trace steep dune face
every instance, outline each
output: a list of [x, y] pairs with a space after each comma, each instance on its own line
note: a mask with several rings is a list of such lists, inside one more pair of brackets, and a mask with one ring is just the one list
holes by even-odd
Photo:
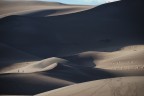
[[32, 95], [43, 92], [45, 91], [54, 89], [66, 86], [73, 84], [75, 83], [69, 81], [56, 78], [53, 78], [53, 77], [40, 74], [8, 74], [6, 75], [0, 75], [0, 82], [1, 80], [0, 85], [1, 85], [0, 90], [0, 94], [3, 95], [7, 94], [10, 95]]
[[[138, 4], [135, 8], [133, 1], [131, 5], [132, 6], [128, 5], [128, 7], [124, 1], [120, 2], [117, 2], [100, 6], [90, 10], [74, 14], [72, 14], [61, 16], [57, 16], [45, 18], [36, 18], [25, 16], [11, 16], [1, 19], [0, 23], [1, 39], [2, 42], [7, 42], [7, 43], [12, 45], [17, 48], [25, 50], [38, 56], [45, 57], [45, 58], [53, 56], [58, 56], [58, 54], [62, 54], [66, 55], [63, 53], [57, 53], [61, 51], [58, 50], [63, 50], [67, 51], [67, 50], [72, 48], [71, 52], [67, 52], [67, 54], [74, 53], [82, 52], [83, 51], [96, 50], [99, 48], [107, 47], [112, 46], [120, 46], [120, 48], [124, 46], [138, 44], [143, 44], [143, 37], [142, 24], [140, 20], [143, 13], [139, 12], [139, 11], [141, 7], [139, 9], [139, 3], [135, 3]], [[40, 52], [39, 51], [40, 49], [44, 51]], [[135, 9], [132, 13], [131, 9], [132, 10]], [[27, 45], [27, 48], [23, 47]], [[51, 50], [55, 50], [54, 52]], [[14, 37], [16, 36], [17, 38]]]
[[99, 80], [88, 82], [85, 83], [77, 84], [70, 86], [58, 89], [43, 93], [42, 93], [34, 96], [59, 96], [60, 94], [66, 96], [85, 96], [83, 95], [90, 96], [98, 96], [96, 95], [101, 96], [143, 96], [144, 82], [143, 83], [144, 77], [124, 77], [122, 78], [117, 78], [109, 79]]

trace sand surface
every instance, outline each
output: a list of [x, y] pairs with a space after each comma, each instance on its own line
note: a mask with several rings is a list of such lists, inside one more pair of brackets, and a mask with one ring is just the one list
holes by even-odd
[[30, 1], [9, 1], [1, 0], [0, 3], [0, 95], [25, 95], [48, 96], [144, 96], [144, 47], [143, 18], [143, 5], [142, 0], [133, 1], [129, 0], [124, 0], [116, 2], [104, 4], [99, 6], [70, 5], [54, 2]]
[[65, 87], [58, 89], [43, 93], [36, 95], [34, 96], [59, 96], [60, 94], [66, 96], [85, 96], [83, 95], [90, 96], [98, 96], [96, 95], [101, 96], [143, 96], [144, 81], [143, 83], [144, 78], [142, 77], [122, 77], [124, 78], [119, 78], [107, 79], [92, 81], [84, 83], [76, 84], [66, 87]]

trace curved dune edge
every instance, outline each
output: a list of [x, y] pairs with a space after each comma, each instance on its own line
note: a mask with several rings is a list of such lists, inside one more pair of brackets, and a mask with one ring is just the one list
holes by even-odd
[[[75, 65], [89, 67], [91, 66], [97, 68], [109, 70], [120, 70], [118, 71], [127, 70], [125, 71], [133, 70], [133, 71], [137, 70], [141, 71], [143, 70], [144, 72], [144, 64], [143, 66], [144, 58], [144, 45], [130, 45], [132, 46], [128, 46], [124, 47], [119, 50], [111, 52], [105, 52], [91, 51], [83, 52], [78, 54], [74, 56], [64, 57], [67, 59], [68, 57], [68, 60], [72, 62], [74, 61], [75, 63]], [[107, 47], [106, 49], [108, 49]]]
[[59, 58], [55, 57], [51, 57], [51, 58], [46, 59], [32, 63], [26, 66], [18, 68], [12, 70], [6, 71], [1, 72], [1, 74], [8, 73], [30, 73], [39, 72], [51, 70], [56, 67], [58, 63], [63, 63], [67, 61], [68, 60], [66, 60]]
[[94, 51], [86, 52], [79, 54], [81, 58], [88, 56], [92, 56], [90, 57], [94, 58], [94, 63], [97, 65], [94, 67], [104, 69], [119, 70], [144, 70], [144, 64], [143, 66], [144, 58], [144, 45], [130, 45], [132, 46], [127, 46], [117, 51], [111, 52], [96, 52]]
[[[84, 67], [88, 67], [92, 66], [92, 68], [97, 68], [105, 70], [111, 70], [122, 71], [120, 72], [125, 71], [130, 72], [128, 71], [139, 72], [144, 71], [144, 64], [143, 66], [144, 58], [143, 60], [144, 54], [144, 46], [142, 45], [134, 45], [132, 46], [128, 46], [118, 51], [110, 52], [103, 52], [91, 51], [80, 53], [75, 56], [70, 56], [69, 59], [66, 57], [63, 59], [64, 58], [53, 57], [39, 61], [29, 62], [30, 63], [25, 66], [22, 66], [18, 67], [14, 65], [12, 66], [16, 68], [15, 69], [11, 68], [7, 69], [9, 70], [4, 70], [0, 72], [0, 74], [11, 73], [28, 73], [41, 72], [51, 70], [57, 67], [58, 64], [61, 63], [72, 66], [74, 67], [75, 65], [78, 66]], [[91, 58], [93, 59], [88, 59], [86, 58]], [[73, 58], [75, 59], [72, 59]]]
[[121, 77], [119, 78], [106, 79], [100, 80], [92, 81], [84, 83], [76, 84], [66, 87], [65, 87], [50, 91], [35, 95], [36, 96], [61, 96], [59, 95], [64, 96], [143, 96], [144, 84], [144, 77]]
[[11, 70], [18, 68], [23, 67], [35, 62], [42, 60], [43, 59], [39, 57], [26, 52], [22, 50], [16, 48], [12, 46], [10, 46], [6, 44], [0, 43], [0, 53], [6, 53], [3, 55], [4, 54], [0, 54], [0, 62], [1, 60], [0, 65], [0, 74], [6, 71]]
[[[37, 1], [12, 1], [14, 2], [8, 1], [0, 1], [0, 6], [1, 4], [0, 11], [0, 18], [1, 18], [12, 15], [22, 15], [40, 12], [43, 11], [45, 11], [46, 15], [45, 13], [45, 16], [42, 16], [43, 17], [52, 16], [61, 15], [74, 13], [90, 9], [94, 7], [95, 6], [88, 6], [84, 5], [86, 6], [78, 5], [68, 5], [55, 2], [51, 2]], [[32, 15], [35, 17], [42, 17], [41, 16], [40, 16]]]

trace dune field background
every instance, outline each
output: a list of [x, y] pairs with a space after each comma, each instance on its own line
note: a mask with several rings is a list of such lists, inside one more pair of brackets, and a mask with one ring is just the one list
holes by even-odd
[[71, 5], [54, 2], [34, 1], [9, 1], [1, 0], [0, 3], [0, 95], [24, 95], [47, 96], [144, 96], [144, 47], [143, 14], [144, 4], [142, 0], [123, 0], [115, 2], [103, 4], [98, 6], [88, 5]]

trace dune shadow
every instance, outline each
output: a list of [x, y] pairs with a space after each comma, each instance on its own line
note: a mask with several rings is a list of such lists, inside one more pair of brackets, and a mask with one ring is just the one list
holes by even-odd
[[66, 86], [73, 84], [73, 83], [65, 81], [64, 79], [64, 81], [57, 79], [55, 79], [49, 76], [46, 76], [46, 78], [42, 78], [41, 76], [37, 76], [37, 75], [33, 73], [31, 74], [6, 74], [0, 75], [0, 86], [1, 84], [0, 90], [0, 94], [15, 95], [15, 94], [18, 95], [32, 95], [47, 91]]
[[35, 17], [45, 17], [51, 14], [56, 12], [56, 10], [39, 10], [41, 11], [37, 11], [24, 14], [22, 16]]
[[[142, 7], [141, 2], [137, 1], [136, 3], [132, 1], [126, 0], [121, 1], [108, 4], [105, 4], [89, 10], [73, 14], [63, 15], [64, 16], [43, 17], [56, 11], [52, 10], [42, 10], [19, 16], [18, 15], [10, 16], [0, 19], [0, 42], [14, 47], [28, 53], [41, 58], [58, 57], [65, 57], [69, 60], [68, 56], [79, 53], [88, 51], [92, 51], [109, 52], [117, 51], [126, 46], [133, 45], [139, 45], [144, 44], [144, 38], [142, 23], [143, 14], [141, 12]], [[125, 5], [129, 1], [128, 5], [126, 7]], [[32, 16], [41, 16], [36, 18]], [[94, 66], [91, 62], [90, 66]], [[74, 63], [76, 62], [71, 58]], [[84, 63], [80, 61], [79, 63]], [[135, 5], [137, 6], [132, 6]]]
[[[50, 14], [55, 11], [43, 10], [19, 16], [10, 16], [0, 19], [0, 41], [7, 44], [11, 45], [17, 48], [28, 52], [35, 55], [43, 58], [47, 58], [53, 56], [63, 56], [70, 55], [86, 51], [101, 51], [110, 52], [118, 50], [125, 46], [142, 44], [144, 43], [143, 36], [144, 38], [142, 23], [142, 13], [140, 12], [141, 6], [140, 2], [135, 4], [140, 7], [135, 7], [133, 2], [130, 1], [129, 6], [125, 6], [126, 2], [122, 1], [108, 4], [105, 4], [89, 10], [77, 13], [60, 16], [44, 17], [48, 14]], [[32, 16], [41, 16], [35, 18]], [[108, 47], [113, 46], [110, 48]], [[133, 10], [135, 11], [130, 11]]]
[[[48, 18], [50, 18], [47, 16], [54, 14], [57, 14], [64, 13], [60, 15], [62, 15], [70, 13], [74, 13], [71, 11], [78, 10], [78, 8], [63, 8], [61, 9], [47, 9], [35, 11], [27, 13], [20, 15], [21, 16], [35, 17]], [[56, 15], [56, 16], [57, 16], [58, 15]]]
[[61, 79], [73, 82], [78, 83], [89, 81], [103, 79], [117, 77], [119, 76], [113, 73], [111, 73], [105, 70], [96, 68], [81, 66], [79, 66], [71, 64], [72, 65], [66, 64], [59, 64], [57, 67], [52, 70], [51, 70], [47, 72], [42, 72], [43, 75], [50, 76], [52, 77]]
[[[86, 57], [82, 57], [82, 58], [78, 55], [73, 55], [71, 56], [59, 57], [65, 59], [69, 61], [70, 62], [66, 64], [69, 65], [77, 66], [80, 67], [78, 66], [89, 67], [93, 68], [97, 65], [94, 63], [94, 61], [93, 57], [90, 56]], [[96, 58], [94, 59], [96, 59], [100, 58], [98, 57]]]

